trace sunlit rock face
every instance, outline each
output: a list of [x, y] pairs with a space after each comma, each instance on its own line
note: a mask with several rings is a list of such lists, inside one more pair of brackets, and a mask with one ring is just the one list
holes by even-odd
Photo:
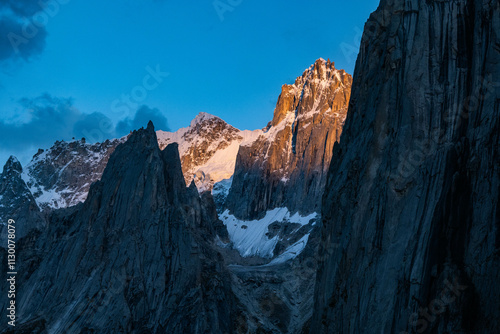
[[283, 85], [272, 120], [257, 139], [251, 143], [241, 146], [237, 157], [233, 183], [228, 196], [227, 206], [236, 217], [243, 219], [252, 219], [263, 216], [267, 210], [282, 206], [306, 214], [319, 210], [320, 199], [326, 179], [326, 174], [332, 155], [333, 144], [339, 139], [346, 116], [352, 81], [352, 77], [343, 70], [337, 70], [332, 62], [319, 59], [298, 78], [293, 85]]
[[500, 217], [499, 209], [500, 169], [499, 137], [500, 99], [499, 81], [500, 75], [500, 10], [498, 1], [406, 1], [384, 0], [367, 22], [357, 61], [349, 110], [340, 144], [336, 144], [327, 180], [322, 212], [323, 227], [319, 258], [320, 262], [315, 295], [316, 302], [311, 333], [496, 333], [500, 325], [500, 288], [497, 282], [499, 277]]
[[171, 132], [157, 131], [158, 140], [161, 149], [174, 142], [178, 143], [181, 160], [182, 168], [186, 184], [189, 185], [194, 181], [199, 191], [211, 191], [215, 183], [231, 178], [234, 172], [236, 158], [240, 145], [252, 141], [260, 134], [260, 130], [251, 131], [247, 130], [239, 130], [227, 123], [219, 117], [201, 112], [193, 119], [188, 127], [179, 129], [175, 132]]

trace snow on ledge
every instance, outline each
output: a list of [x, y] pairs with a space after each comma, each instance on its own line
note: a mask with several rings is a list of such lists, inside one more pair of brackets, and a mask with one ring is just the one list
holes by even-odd
[[287, 250], [274, 259], [269, 263], [264, 266], [276, 265], [282, 263], [283, 263], [300, 255], [306, 246], [309, 238], [310, 233], [304, 235], [301, 239], [288, 248], [287, 249]]
[[[297, 214], [291, 215], [287, 208], [277, 208], [267, 212], [265, 217], [259, 220], [245, 221], [239, 220], [229, 213], [228, 209], [218, 216], [228, 229], [230, 241], [233, 243], [233, 247], [239, 252], [242, 257], [258, 256], [264, 258], [272, 258], [274, 255], [274, 249], [279, 240], [279, 236], [277, 235], [270, 239], [267, 235], [269, 225], [275, 222], [284, 222], [300, 224], [302, 226], [309, 224], [310, 221], [318, 216], [317, 212], [304, 217]], [[289, 247], [286, 251], [274, 260], [284, 262], [299, 255], [307, 243], [308, 235], [306, 235], [293, 245]]]

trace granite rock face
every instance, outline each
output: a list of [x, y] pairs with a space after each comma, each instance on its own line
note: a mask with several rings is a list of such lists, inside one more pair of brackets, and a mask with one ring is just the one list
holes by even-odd
[[[55, 142], [53, 146], [47, 149], [39, 149], [21, 175], [41, 210], [46, 212], [56, 209], [69, 207], [82, 202], [86, 199], [91, 184], [97, 181], [101, 178], [110, 156], [118, 145], [128, 138], [124, 137], [93, 144], [87, 143], [85, 139], [68, 142], [62, 141]], [[238, 130], [218, 117], [205, 113], [200, 113], [191, 123], [189, 127], [182, 128], [175, 132], [157, 131], [158, 144], [162, 150], [170, 144], [177, 143], [179, 147], [182, 169], [187, 186], [194, 180], [200, 193], [212, 189], [214, 183], [230, 178], [234, 171], [234, 167], [239, 146], [242, 143], [253, 140], [261, 131]]]
[[319, 59], [297, 79], [293, 85], [284, 85], [276, 106], [273, 119], [255, 141], [241, 146], [238, 153], [232, 185], [226, 203], [228, 209], [239, 219], [254, 219], [262, 216], [268, 210], [278, 207], [287, 207], [292, 211], [305, 214], [318, 211], [321, 197], [326, 180], [326, 173], [330, 162], [333, 145], [340, 138], [350, 96], [352, 77], [343, 70], [337, 70], [332, 62]]
[[125, 137], [120, 139], [108, 140], [101, 143], [92, 144], [86, 143], [85, 139], [68, 142], [58, 141], [50, 148], [46, 150], [40, 149], [27, 166], [22, 176], [41, 209], [45, 211], [72, 206], [84, 201], [87, 196], [91, 184], [100, 179], [111, 154], [118, 145], [126, 140]]
[[[273, 333], [299, 334], [308, 333], [309, 326], [313, 311], [313, 305], [314, 289], [317, 265], [316, 257], [318, 241], [316, 233], [311, 233], [307, 245], [300, 255], [288, 261], [277, 264], [257, 265], [246, 265], [241, 262], [237, 265], [228, 265], [232, 275], [232, 288], [239, 301], [245, 306], [245, 313], [250, 317], [258, 321], [245, 323], [244, 327], [240, 326], [239, 330], [246, 329], [239, 333]], [[233, 258], [230, 263], [236, 263]]]
[[[53, 211], [49, 218], [48, 227], [39, 235], [29, 235], [18, 242], [19, 270], [17, 300], [19, 305], [16, 332], [83, 333], [233, 333], [241, 316], [230, 287], [230, 277], [223, 267], [221, 255], [213, 247], [218, 222], [213, 199], [199, 196], [196, 188], [186, 188], [181, 169], [181, 164], [176, 144], [169, 145], [163, 151], [159, 149], [155, 132], [151, 123], [146, 128], [133, 132], [126, 143], [119, 145], [111, 156], [101, 180], [93, 184], [85, 202], [74, 207]], [[7, 301], [3, 297], [0, 301], [3, 310]], [[6, 252], [1, 250], [0, 255], [5, 260]], [[6, 293], [2, 284], [1, 293]]]
[[500, 212], [499, 205], [500, 177], [500, 10], [498, 1], [451, 1], [383, 0], [366, 25], [356, 66], [349, 110], [341, 141], [335, 146], [324, 195], [322, 213], [323, 222], [315, 296], [316, 300], [311, 333], [497, 333], [500, 326], [500, 287], [497, 282], [500, 275]]
[[7, 247], [7, 232], [5, 228], [9, 219], [16, 221], [16, 235], [20, 238], [28, 234], [31, 230], [42, 229], [45, 227], [45, 218], [41, 213], [33, 196], [22, 178], [23, 169], [20, 163], [15, 157], [11, 156], [6, 163], [0, 176], [0, 247]]

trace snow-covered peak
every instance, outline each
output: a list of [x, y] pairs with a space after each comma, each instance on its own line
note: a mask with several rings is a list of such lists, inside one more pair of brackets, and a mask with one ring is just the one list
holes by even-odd
[[118, 145], [126, 140], [126, 137], [113, 140], [107, 140], [103, 143], [89, 144], [84, 140], [58, 141], [50, 148], [45, 150], [41, 149], [34, 155], [32, 160], [26, 167], [21, 176], [31, 191], [40, 209], [55, 209], [75, 205], [85, 200], [91, 184], [101, 178], [104, 169], [111, 154]]
[[197, 187], [200, 192], [212, 189], [213, 184], [222, 180], [230, 178], [233, 174], [237, 154], [241, 144], [251, 142], [255, 140], [261, 132], [260, 130], [252, 131], [241, 131], [228, 124], [219, 117], [206, 113], [200, 113], [191, 122], [189, 127], [182, 128], [174, 132], [157, 131], [157, 137], [161, 149], [174, 142], [178, 143], [182, 167], [187, 186], [194, 180]]
[[222, 121], [223, 120], [218, 117], [213, 115], [205, 112], [200, 112], [191, 122], [190, 127], [194, 127], [198, 124], [201, 124], [209, 120], [218, 120]]

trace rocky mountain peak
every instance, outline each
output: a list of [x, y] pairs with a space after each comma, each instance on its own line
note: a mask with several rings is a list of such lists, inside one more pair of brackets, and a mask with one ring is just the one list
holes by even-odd
[[40, 149], [33, 157], [31, 162], [25, 167], [22, 176], [40, 207], [45, 210], [50, 210], [58, 208], [71, 206], [84, 201], [86, 197], [91, 184], [100, 179], [110, 155], [118, 145], [127, 139], [123, 138], [105, 141], [101, 143], [90, 144], [83, 139], [69, 142], [63, 141], [57, 141], [51, 148], [44, 150]]
[[265, 211], [281, 206], [285, 206], [292, 210], [307, 214], [318, 210], [320, 199], [326, 179], [326, 172], [330, 162], [334, 143], [339, 141], [347, 113], [352, 82], [352, 77], [343, 70], [337, 70], [332, 62], [319, 59], [290, 85], [284, 85], [275, 108], [273, 119], [254, 142], [241, 147], [238, 156], [232, 185], [228, 196], [227, 205], [231, 212], [241, 219], [252, 219], [263, 216]]
[[[307, 113], [319, 113], [324, 112], [329, 109], [340, 117], [344, 122], [346, 113], [346, 103], [349, 99], [352, 82], [352, 77], [343, 70], [337, 70], [334, 63], [321, 58], [303, 72], [302, 76], [296, 78], [294, 85], [282, 85], [282, 92], [279, 97], [274, 113], [273, 119], [268, 126], [275, 126], [285, 119], [289, 113], [295, 113], [295, 117], [300, 115], [308, 117]], [[345, 94], [347, 90], [348, 95]]]
[[225, 123], [223, 120], [216, 116], [205, 112], [199, 112], [197, 116], [192, 120], [190, 125], [191, 127], [195, 127], [198, 124], [202, 124], [206, 122], [211, 120], [217, 122], [217, 121], [221, 121]]
[[[132, 132], [127, 141], [118, 145], [111, 156], [101, 179], [93, 184], [84, 204], [68, 210], [56, 210], [49, 217], [51, 224], [28, 246], [19, 245], [19, 252], [23, 257], [19, 262], [26, 281], [16, 292], [23, 301], [24, 316], [19, 325], [24, 333], [47, 332], [75, 333], [84, 328], [89, 332], [108, 333], [111, 327], [113, 332], [172, 333], [229, 333], [238, 310], [229, 287], [228, 275], [220, 265], [220, 254], [214, 250], [216, 217], [215, 208], [203, 202], [197, 192], [188, 191], [183, 181], [177, 143], [173, 143], [161, 151], [151, 122], [148, 127]], [[0, 307], [6, 307], [5, 300], [0, 300]], [[72, 312], [68, 312], [67, 305], [71, 305]], [[38, 250], [35, 254], [30, 249]]]
[[149, 119], [147, 126], [147, 130], [150, 131], [154, 132], [154, 125], [152, 121], [150, 120]]
[[19, 161], [12, 155], [3, 167], [3, 173], [0, 174], [0, 239], [1, 245], [7, 245], [5, 229], [6, 222], [10, 219], [15, 220], [18, 224], [16, 237], [20, 238], [28, 234], [31, 230], [41, 228], [44, 224], [40, 211], [30, 191], [22, 178], [23, 169]]
[[149, 121], [146, 128], [141, 128], [132, 132], [129, 136], [128, 140], [123, 143], [129, 146], [138, 145], [142, 145], [145, 150], [149, 150], [158, 146], [157, 136], [155, 131], [153, 122]]
[[188, 141], [196, 140], [200, 138], [206, 139], [210, 141], [215, 142], [222, 138], [229, 141], [237, 138], [240, 131], [227, 123], [220, 118], [207, 113], [201, 112], [193, 119], [190, 125], [190, 129], [182, 136]]
[[23, 169], [20, 162], [18, 160], [15, 156], [10, 156], [3, 168], [3, 174], [5, 175], [13, 172], [22, 173]]
[[163, 149], [174, 142], [179, 144], [179, 152], [186, 185], [190, 185], [193, 179], [199, 191], [211, 190], [214, 183], [230, 178], [233, 173], [238, 150], [241, 143], [257, 136], [260, 130], [254, 131], [241, 131], [230, 125], [220, 118], [203, 112], [197, 115], [192, 121], [189, 127], [182, 128], [175, 132], [157, 131], [160, 148]]

